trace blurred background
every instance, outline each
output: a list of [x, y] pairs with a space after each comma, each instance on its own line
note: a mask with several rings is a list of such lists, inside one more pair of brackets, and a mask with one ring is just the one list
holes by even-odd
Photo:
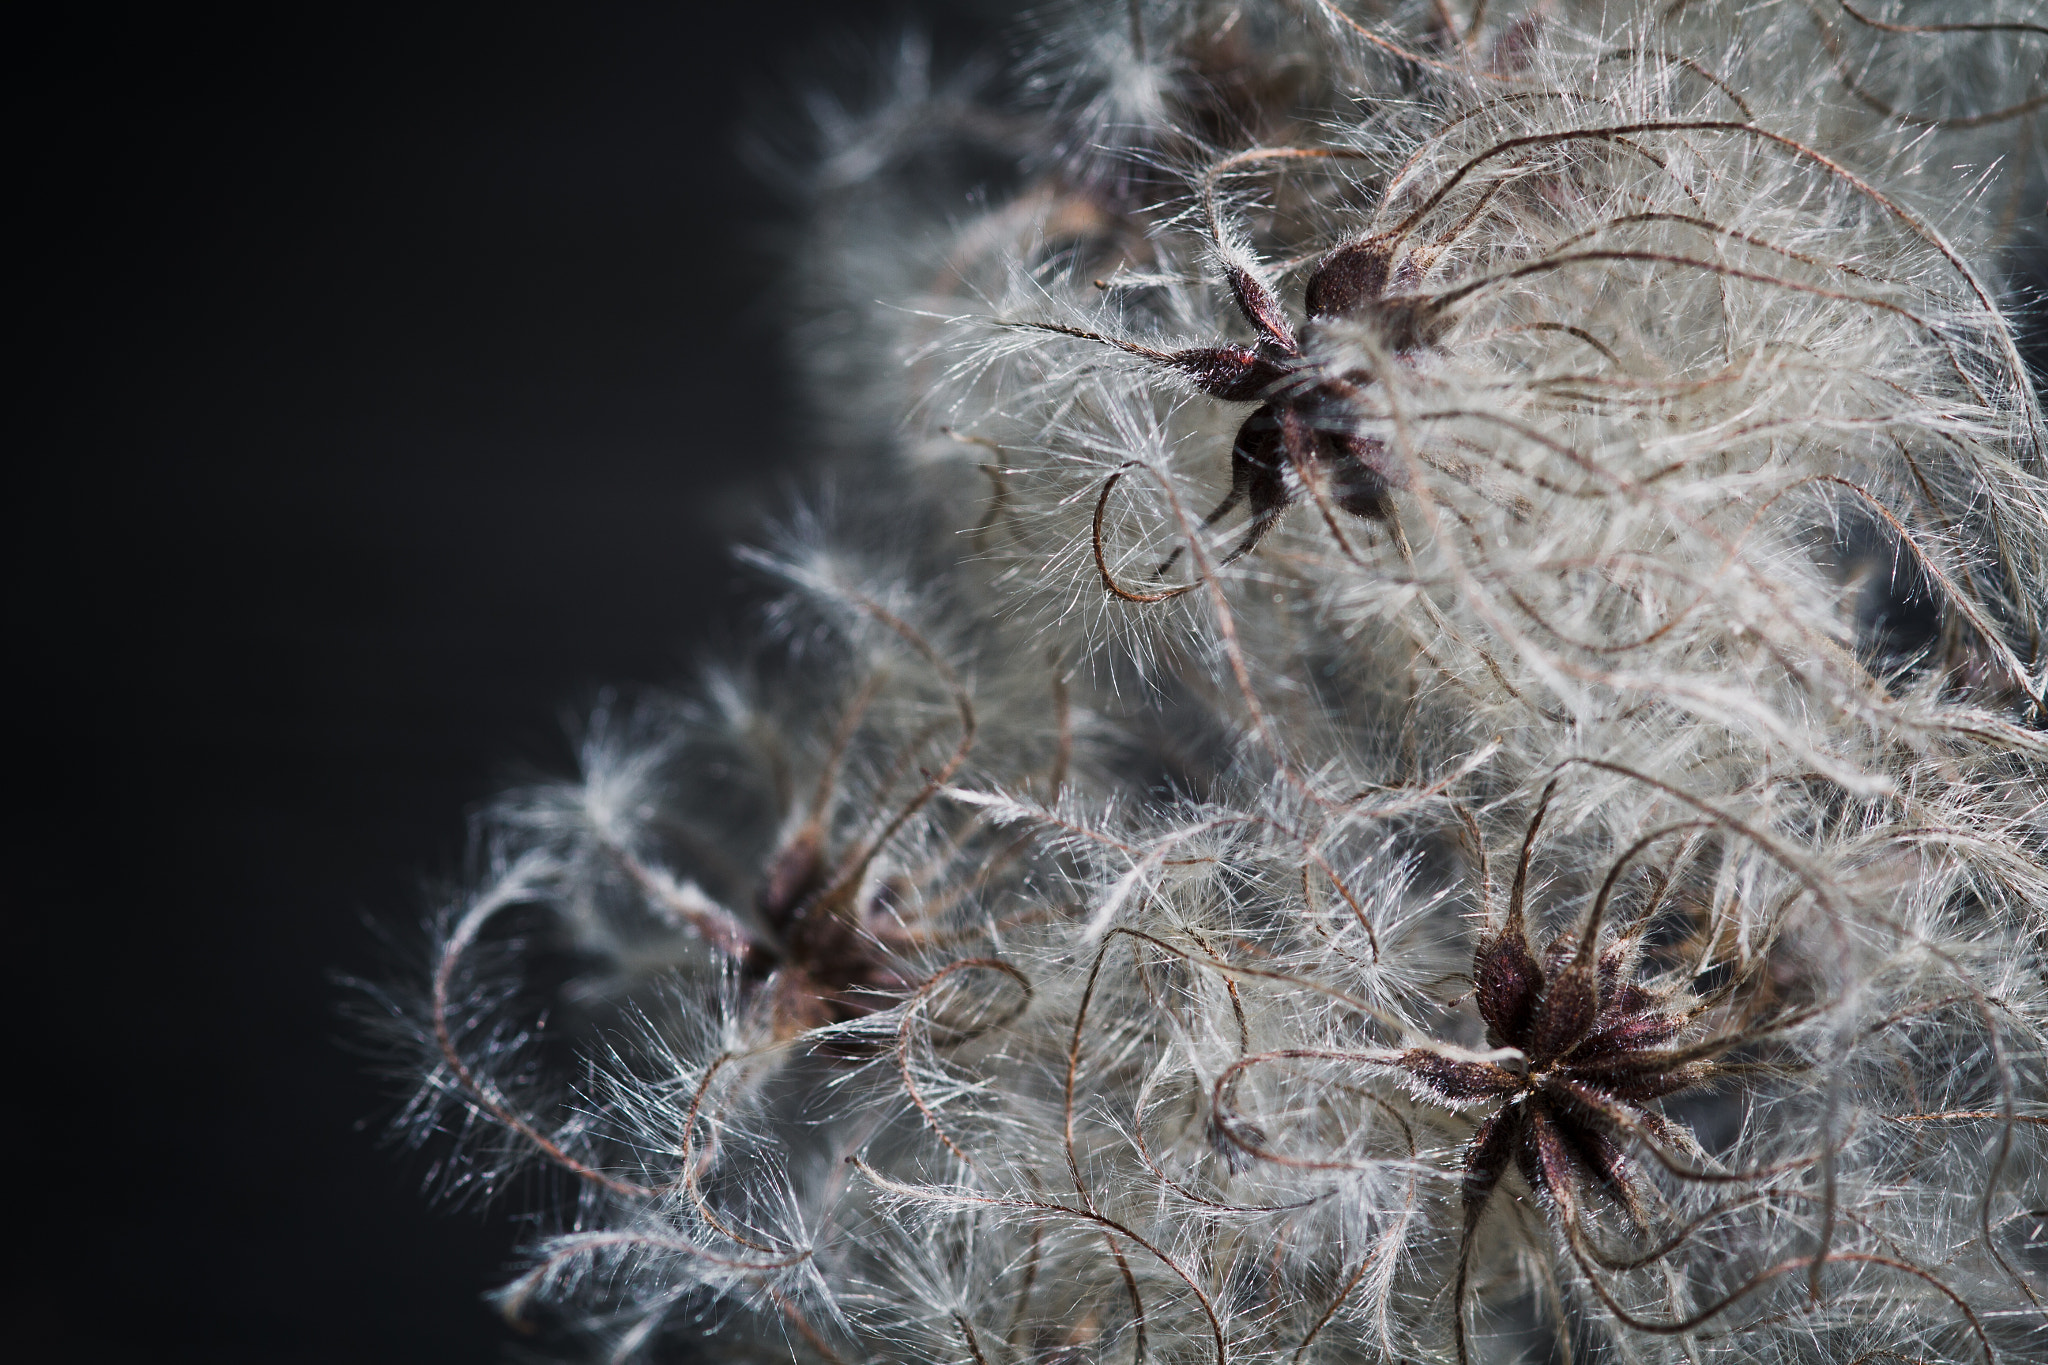
[[798, 210], [740, 155], [741, 130], [800, 126], [795, 92], [855, 44], [935, 22], [942, 54], [989, 47], [995, 27], [957, 10], [798, 0], [773, 4], [302, 6], [72, 9], [16, 50], [33, 79], [15, 85], [22, 358], [9, 550], [17, 724], [29, 754], [6, 885], [29, 1000], [14, 1016], [28, 1092], [11, 1126], [31, 1204], [10, 1341], [47, 1340], [37, 1359], [227, 1362], [494, 1361], [514, 1340], [479, 1296], [502, 1280], [520, 1230], [518, 1197], [485, 1211], [430, 1206], [421, 1157], [378, 1147], [391, 1102], [341, 1020], [339, 974], [387, 975], [409, 945], [439, 883], [462, 876], [467, 815], [509, 780], [570, 767], [564, 724], [605, 686], [679, 681], [708, 642], [744, 626], [747, 598], [726, 547], [803, 467], [807, 442], [779, 347], [788, 305], [777, 289]]
[[[7, 1337], [48, 1342], [35, 1359], [294, 1362], [502, 1360], [510, 1334], [478, 1296], [505, 1279], [521, 1203], [452, 1211], [422, 1197], [423, 1159], [378, 1147], [391, 1099], [351, 1043], [336, 974], [390, 975], [394, 959], [367, 921], [413, 948], [435, 884], [461, 877], [468, 813], [510, 779], [570, 768], [565, 722], [607, 686], [682, 681], [708, 641], [745, 623], [742, 575], [727, 551], [805, 462], [782, 357], [780, 276], [797, 210], [740, 153], [742, 127], [801, 126], [794, 94], [855, 38], [872, 47], [907, 21], [904, 7], [802, 0], [797, 3], [78, 8], [16, 49], [34, 79], [13, 92], [27, 249], [15, 257], [23, 356], [9, 547], [18, 723], [31, 754], [7, 891], [31, 1003], [14, 1016], [33, 1091], [12, 1128], [30, 1198], [33, 1267]], [[975, 45], [975, 24], [941, 23], [942, 47]]]

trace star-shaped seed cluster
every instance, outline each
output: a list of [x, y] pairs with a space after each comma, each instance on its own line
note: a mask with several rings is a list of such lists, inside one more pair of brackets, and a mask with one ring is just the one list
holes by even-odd
[[[1541, 958], [1530, 948], [1519, 886], [1505, 923], [1483, 935], [1474, 958], [1475, 999], [1494, 1053], [1489, 1057], [1413, 1047], [1387, 1058], [1419, 1094], [1452, 1110], [1495, 1104], [1466, 1148], [1462, 1188], [1465, 1220], [1455, 1301], [1462, 1305], [1474, 1234], [1511, 1162], [1557, 1220], [1568, 1246], [1580, 1247], [1589, 1190], [1601, 1190], [1636, 1224], [1643, 1223], [1642, 1184], [1633, 1170], [1630, 1143], [1682, 1150], [1690, 1145], [1683, 1130], [1659, 1111], [1659, 1101], [1711, 1082], [1730, 1041], [1716, 1037], [1671, 1047], [1700, 1009], [1696, 1002], [1676, 1000], [1637, 982], [1641, 939], [1625, 934], [1601, 950], [1599, 908], [1579, 934], [1560, 934]], [[1458, 1315], [1459, 1358], [1464, 1359], [1462, 1307]]]

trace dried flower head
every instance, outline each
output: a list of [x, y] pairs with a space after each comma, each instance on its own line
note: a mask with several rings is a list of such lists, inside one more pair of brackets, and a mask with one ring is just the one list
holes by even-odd
[[425, 989], [390, 1006], [418, 1074], [409, 1132], [452, 1142], [450, 1180], [489, 1188], [536, 1160], [577, 1188], [504, 1305], [614, 1357], [1079, 1361], [2017, 1361], [2038, 1354], [2048, 1294], [2048, 434], [2001, 295], [2005, 241], [2037, 231], [2047, 25], [2019, 2], [1960, 18], [1913, 3], [1413, 4], [1135, 0], [1044, 11], [1013, 78], [935, 82], [910, 44], [869, 111], [821, 102], [804, 358], [861, 503], [750, 558], [789, 589], [772, 620], [786, 654], [757, 681], [593, 725], [584, 781], [511, 797], [487, 825], [492, 874], [441, 923]]

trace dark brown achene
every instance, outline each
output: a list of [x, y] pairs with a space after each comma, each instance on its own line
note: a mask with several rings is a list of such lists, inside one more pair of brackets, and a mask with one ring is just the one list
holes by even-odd
[[770, 875], [757, 894], [756, 909], [774, 938], [756, 937], [739, 965], [742, 989], [757, 1011], [765, 1011], [765, 1032], [778, 1042], [877, 1012], [913, 986], [884, 941], [891, 923], [861, 900], [861, 877], [874, 850], [866, 850], [850, 869], [830, 866], [815, 819], [778, 853]]
[[[1381, 440], [1346, 429], [1356, 418], [1356, 397], [1371, 375], [1332, 372], [1309, 357], [1273, 290], [1246, 265], [1229, 264], [1224, 272], [1237, 308], [1258, 337], [1251, 347], [1231, 344], [1166, 351], [1058, 324], [1028, 324], [1034, 329], [1103, 342], [1174, 371], [1211, 398], [1260, 404], [1243, 420], [1232, 447], [1230, 490], [1200, 524], [1206, 530], [1246, 502], [1251, 521], [1219, 567], [1250, 553], [1305, 489], [1320, 502], [1370, 520], [1391, 521], [1390, 493], [1403, 479]], [[1425, 300], [1386, 292], [1419, 282], [1421, 271], [1412, 257], [1399, 257], [1399, 239], [1374, 237], [1340, 246], [1325, 255], [1307, 280], [1303, 306], [1310, 323], [1341, 317], [1374, 323], [1387, 350], [1399, 357], [1426, 345]], [[1163, 577], [1182, 553], [1177, 548], [1155, 572]]]
[[1494, 1047], [1519, 1051], [1523, 1059], [1510, 1067], [1418, 1053], [1403, 1063], [1413, 1081], [1449, 1104], [1500, 1098], [1508, 1102], [1483, 1124], [1470, 1149], [1465, 1193], [1468, 1223], [1476, 1219], [1512, 1155], [1530, 1186], [1569, 1214], [1573, 1189], [1593, 1183], [1635, 1215], [1639, 1210], [1626, 1156], [1615, 1133], [1645, 1132], [1676, 1141], [1668, 1122], [1650, 1105], [1708, 1081], [1713, 1050], [1664, 1047], [1685, 1028], [1689, 1016], [1629, 979], [1637, 944], [1623, 939], [1596, 954], [1588, 942], [1561, 940], [1550, 950], [1548, 972], [1530, 952], [1519, 913], [1483, 939], [1475, 959], [1478, 1005]]
[[[1226, 272], [1237, 307], [1260, 337], [1253, 348], [1198, 348], [1171, 353], [1171, 363], [1207, 395], [1228, 401], [1260, 401], [1241, 426], [1231, 451], [1232, 489], [1202, 523], [1205, 528], [1216, 524], [1242, 501], [1248, 503], [1252, 518], [1243, 536], [1221, 562], [1225, 565], [1250, 552], [1297, 497], [1286, 476], [1291, 470], [1299, 486], [1313, 487], [1327, 478], [1329, 499], [1348, 513], [1381, 521], [1392, 516], [1387, 494], [1397, 481], [1382, 441], [1341, 429], [1354, 385], [1347, 380], [1317, 373], [1305, 361], [1300, 343], [1272, 291], [1247, 269], [1232, 266]], [[1368, 240], [1341, 247], [1325, 256], [1308, 280], [1304, 307], [1311, 321], [1342, 314], [1387, 314], [1402, 320], [1387, 338], [1397, 353], [1418, 345], [1406, 318], [1383, 305], [1392, 245]], [[1180, 551], [1175, 551], [1158, 571], [1167, 572]]]
[[[1604, 886], [1582, 931], [1558, 935], [1540, 960], [1529, 943], [1523, 907], [1529, 852], [1527, 844], [1504, 923], [1482, 935], [1473, 964], [1476, 1004], [1495, 1058], [1460, 1057], [1427, 1048], [1410, 1048], [1385, 1062], [1402, 1070], [1412, 1089], [1452, 1110], [1497, 1102], [1466, 1148], [1462, 1190], [1464, 1226], [1454, 1304], [1459, 1360], [1467, 1359], [1462, 1305], [1474, 1238], [1492, 1195], [1512, 1164], [1559, 1224], [1575, 1256], [1580, 1251], [1587, 1193], [1598, 1189], [1637, 1226], [1645, 1222], [1641, 1190], [1627, 1146], [1628, 1138], [1684, 1150], [1690, 1136], [1659, 1112], [1658, 1101], [1712, 1082], [1717, 1059], [1737, 1045], [1732, 1037], [1714, 1037], [1686, 1046], [1670, 1046], [1701, 1008], [1649, 989], [1634, 980], [1641, 946], [1638, 934], [1625, 934], [1601, 950], [1598, 939], [1613, 878]], [[1540, 810], [1528, 831], [1531, 845], [1542, 818]]]

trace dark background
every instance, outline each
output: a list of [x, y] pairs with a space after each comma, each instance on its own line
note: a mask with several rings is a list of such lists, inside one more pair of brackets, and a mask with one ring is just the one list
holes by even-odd
[[[780, 351], [778, 275], [795, 211], [736, 155], [739, 129], [793, 123], [794, 91], [835, 64], [832, 35], [886, 35], [903, 8], [803, 0], [739, 5], [303, 5], [264, 10], [87, 10], [16, 44], [14, 214], [17, 359], [9, 507], [11, 718], [27, 752], [5, 886], [18, 952], [11, 1138], [30, 1213], [7, 1240], [32, 1259], [0, 1339], [41, 1359], [235, 1362], [490, 1361], [511, 1337], [478, 1296], [505, 1277], [519, 1203], [481, 1212], [435, 1208], [422, 1196], [423, 1160], [378, 1149], [390, 1099], [348, 1044], [335, 974], [390, 971], [370, 918], [412, 943], [433, 881], [461, 875], [467, 814], [518, 771], [567, 769], [562, 719], [606, 684], [675, 680], [704, 642], [745, 616], [745, 591], [725, 549], [778, 480], [800, 480], [807, 446]], [[953, 17], [939, 26], [954, 51], [988, 43], [987, 28]]]
[[[478, 1213], [429, 1205], [423, 1159], [378, 1148], [391, 1099], [351, 1050], [334, 974], [390, 972], [369, 917], [416, 944], [432, 881], [461, 875], [468, 812], [519, 771], [568, 769], [563, 721], [606, 684], [678, 680], [703, 642], [746, 615], [730, 545], [778, 481], [799, 482], [807, 448], [780, 353], [778, 275], [796, 210], [737, 154], [742, 126], [797, 125], [795, 91], [836, 62], [833, 34], [880, 39], [900, 26], [902, 6], [776, 0], [773, 4], [316, 6], [86, 9], [16, 45], [14, 213], [17, 361], [9, 535], [13, 719], [29, 750], [6, 886], [24, 991], [12, 1028], [29, 1091], [8, 1126], [31, 1211], [7, 1240], [33, 1259], [1, 1339], [39, 1359], [292, 1362], [500, 1360], [510, 1335], [478, 1296], [506, 1278], [519, 1201]], [[940, 35], [961, 47], [985, 36], [952, 20]]]

